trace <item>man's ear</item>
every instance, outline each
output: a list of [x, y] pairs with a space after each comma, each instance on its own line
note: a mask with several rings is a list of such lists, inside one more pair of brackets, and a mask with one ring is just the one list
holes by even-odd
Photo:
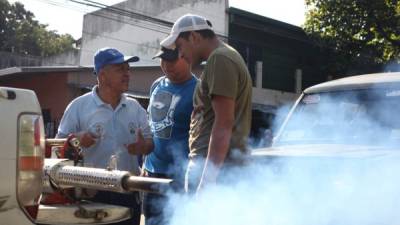
[[98, 82], [102, 81], [104, 79], [105, 69], [106, 68], [101, 68], [99, 71], [98, 76], [97, 74], [97, 78]]

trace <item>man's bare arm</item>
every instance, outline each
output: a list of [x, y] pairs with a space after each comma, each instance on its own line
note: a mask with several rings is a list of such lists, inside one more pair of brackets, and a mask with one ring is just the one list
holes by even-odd
[[215, 119], [212, 128], [207, 156], [201, 180], [199, 185], [198, 190], [202, 189], [204, 185], [207, 185], [207, 183], [215, 183], [220, 168], [223, 164], [229, 150], [229, 146], [234, 122], [234, 115], [235, 101], [231, 98], [228, 97], [215, 95], [212, 99], [212, 107], [215, 115]]

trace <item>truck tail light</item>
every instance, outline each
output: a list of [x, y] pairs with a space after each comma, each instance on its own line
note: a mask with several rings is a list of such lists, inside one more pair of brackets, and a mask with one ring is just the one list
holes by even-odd
[[44, 130], [42, 118], [40, 115], [32, 114], [24, 114], [19, 117], [18, 142], [18, 153], [17, 176], [17, 195], [18, 201], [21, 207], [27, 215], [32, 220], [36, 219], [40, 196], [42, 191], [43, 170], [44, 160], [44, 147], [45, 143]]

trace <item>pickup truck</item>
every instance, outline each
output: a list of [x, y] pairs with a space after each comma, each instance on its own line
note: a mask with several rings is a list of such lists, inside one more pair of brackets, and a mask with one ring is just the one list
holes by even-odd
[[1, 181], [0, 190], [0, 220], [2, 224], [17, 224], [24, 225], [32, 224], [37, 214], [42, 187], [42, 171], [44, 163], [44, 157], [43, 152], [45, 141], [43, 124], [40, 107], [34, 91], [0, 87], [0, 115], [1, 133], [0, 144], [1, 148], [0, 155], [0, 177]]

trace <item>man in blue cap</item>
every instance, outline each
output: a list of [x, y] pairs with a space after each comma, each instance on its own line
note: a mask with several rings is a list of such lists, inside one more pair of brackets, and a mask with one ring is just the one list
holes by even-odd
[[[129, 69], [129, 62], [136, 62], [140, 59], [136, 56], [125, 56], [117, 50], [112, 48], [104, 48], [97, 51], [94, 57], [94, 73], [97, 77], [98, 84], [93, 87], [92, 91], [73, 100], [67, 107], [59, 126], [57, 137], [62, 138], [72, 134], [79, 138], [82, 147], [85, 166], [101, 168], [113, 167], [120, 170], [129, 171], [138, 176], [140, 172], [138, 162], [137, 155], [146, 154], [152, 151], [153, 145], [151, 132], [148, 124], [146, 111], [140, 105], [137, 101], [132, 98], [127, 97], [124, 93], [128, 90], [131, 73]], [[94, 197], [93, 201], [126, 206], [132, 209], [132, 218], [116, 224], [140, 225], [141, 208], [138, 193], [126, 194], [122, 194], [100, 191]]]

